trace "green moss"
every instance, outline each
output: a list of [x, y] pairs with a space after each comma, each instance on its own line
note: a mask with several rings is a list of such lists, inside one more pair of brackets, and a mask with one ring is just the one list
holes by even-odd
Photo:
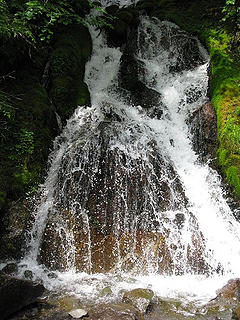
[[239, 171], [239, 167], [231, 166], [232, 167], [228, 167], [226, 171], [227, 180], [229, 184], [234, 186], [235, 188], [236, 193], [240, 195], [240, 180]]

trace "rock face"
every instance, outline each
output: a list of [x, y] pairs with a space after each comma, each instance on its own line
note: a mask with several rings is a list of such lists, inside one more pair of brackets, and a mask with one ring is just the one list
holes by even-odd
[[137, 36], [138, 32], [136, 28], [130, 31], [127, 40], [126, 45], [121, 58], [120, 73], [119, 79], [121, 87], [125, 89], [129, 93], [129, 98], [133, 105], [140, 105], [144, 108], [148, 108], [149, 109], [159, 104], [161, 100], [161, 95], [156, 91], [152, 89], [147, 87], [141, 80], [144, 75], [144, 64], [137, 58], [138, 44], [138, 40]]
[[212, 159], [216, 156], [217, 146], [218, 146], [217, 139], [217, 120], [211, 102], [207, 102], [207, 103], [199, 107], [192, 115], [189, 119], [190, 131], [193, 136], [193, 145], [194, 149], [199, 155], [201, 161], [206, 161]]
[[229, 303], [233, 303], [240, 302], [240, 280], [238, 277], [237, 279], [233, 279], [229, 280], [227, 284], [221, 289], [217, 292], [217, 296], [213, 301], [225, 300], [229, 302]]
[[[164, 161], [157, 151], [154, 142], [147, 144], [147, 162], [139, 158], [135, 160], [128, 154], [117, 149], [111, 151], [110, 142], [112, 135], [121, 141], [125, 126], [120, 122], [104, 122], [99, 124], [99, 128], [89, 142], [83, 147], [84, 135], [89, 133], [88, 128], [80, 140], [75, 142], [73, 146], [65, 156], [61, 165], [56, 193], [56, 211], [54, 208], [46, 227], [41, 247], [40, 262], [53, 269], [64, 270], [67, 266], [71, 268], [71, 263], [75, 263], [78, 270], [86, 270], [94, 272], [109, 271], [114, 270], [121, 260], [121, 269], [128, 270], [135, 268], [145, 268], [148, 261], [155, 259], [165, 269], [171, 266], [169, 253], [165, 245], [165, 239], [168, 235], [167, 230], [164, 236], [158, 230], [159, 224], [152, 208], [150, 195], [153, 194], [155, 205], [159, 210], [164, 211], [171, 206], [181, 207], [186, 200], [177, 175], [171, 165], [167, 165], [167, 170], [163, 165]], [[164, 179], [174, 180], [174, 184], [169, 186]], [[85, 167], [85, 175], [80, 168], [80, 164]], [[176, 197], [171, 198], [171, 192], [175, 192]], [[143, 190], [149, 191], [143, 198]], [[123, 206], [123, 195], [125, 195], [125, 204]], [[84, 207], [80, 208], [78, 203], [82, 203]], [[116, 125], [123, 129], [117, 130]]]
[[35, 302], [38, 297], [42, 295], [44, 291], [44, 287], [42, 285], [34, 283], [30, 281], [26, 280], [21, 280], [9, 277], [9, 276], [0, 275], [0, 309], [1, 319], [6, 319], [9, 315], [34, 302]]
[[12, 257], [16, 259], [20, 259], [22, 257], [24, 244], [25, 240], [25, 234], [30, 223], [31, 215], [33, 207], [31, 202], [26, 199], [23, 201], [19, 201], [13, 204], [8, 213], [3, 218], [2, 223], [2, 227], [5, 229], [1, 239], [0, 246], [0, 259], [6, 259]]

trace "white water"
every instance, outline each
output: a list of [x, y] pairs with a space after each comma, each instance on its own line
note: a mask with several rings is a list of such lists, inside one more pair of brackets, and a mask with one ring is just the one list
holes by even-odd
[[[21, 263], [20, 277], [27, 268], [33, 270], [35, 279], [41, 277], [47, 289], [55, 291], [65, 291], [85, 299], [101, 301], [100, 293], [103, 288], [110, 285], [114, 294], [108, 299], [118, 299], [120, 290], [141, 287], [151, 287], [158, 296], [194, 300], [202, 303], [213, 297], [217, 289], [226, 283], [228, 279], [239, 276], [240, 254], [240, 225], [235, 220], [224, 198], [217, 173], [205, 165], [199, 164], [198, 157], [192, 149], [191, 137], [186, 122], [189, 115], [206, 101], [208, 60], [204, 49], [200, 47], [204, 62], [192, 70], [178, 73], [170, 73], [169, 68], [175, 64], [178, 53], [174, 41], [175, 25], [142, 18], [139, 34], [139, 42], [144, 38], [145, 44], [139, 43], [138, 57], [145, 65], [145, 75], [142, 80], [162, 95], [163, 115], [160, 119], [153, 118], [140, 106], [132, 106], [118, 89], [118, 72], [122, 53], [120, 49], [108, 48], [103, 35], [97, 37], [95, 31], [91, 30], [93, 41], [93, 55], [86, 68], [86, 79], [91, 93], [92, 107], [87, 109], [79, 108], [68, 122], [62, 134], [55, 142], [55, 148], [51, 156], [51, 165], [47, 179], [43, 186], [41, 203], [35, 213], [35, 222], [29, 237], [29, 252]], [[120, 252], [120, 244], [116, 244], [116, 253], [118, 260], [114, 273], [100, 274], [89, 274], [75, 271], [76, 245], [74, 241], [74, 233], [63, 221], [63, 217], [58, 218], [58, 205], [71, 211], [72, 216], [80, 215], [83, 229], [88, 238], [85, 259], [86, 272], [91, 272], [93, 268], [91, 234], [83, 189], [94, 185], [94, 174], [98, 171], [100, 148], [94, 144], [99, 138], [99, 127], [100, 123], [108, 123], [108, 128], [105, 133], [109, 135], [108, 145], [109, 151], [115, 151], [119, 154], [118, 165], [122, 167], [123, 177], [130, 177], [137, 165], [148, 173], [145, 192], [142, 196], [143, 210], [139, 215], [136, 203], [137, 216], [132, 217], [130, 211], [134, 210], [134, 205], [129, 205], [129, 191], [117, 171], [113, 175], [113, 188], [116, 192], [116, 209], [120, 203], [124, 209], [113, 211], [113, 234], [119, 238], [123, 229], [132, 232], [132, 237], [136, 236], [137, 228], [139, 224], [144, 231], [153, 228], [153, 232], [163, 234], [173, 263], [173, 269], [170, 273], [159, 268], [160, 256], [155, 258], [150, 241], [145, 247], [143, 254], [143, 263], [135, 253], [136, 242], [130, 248], [129, 255], [136, 259], [136, 273], [133, 268], [129, 273], [124, 270]], [[58, 278], [50, 280], [47, 268], [37, 263], [41, 242], [46, 225], [52, 216], [51, 222], [58, 230], [65, 256], [66, 272], [56, 272]], [[156, 205], [159, 185], [164, 182], [169, 185], [171, 203], [162, 211]], [[81, 192], [82, 198], [67, 193], [68, 184], [76, 172], [80, 172], [79, 182], [85, 174], [89, 174], [88, 185], [77, 186], [77, 192]], [[194, 267], [194, 263], [189, 262], [189, 252], [195, 257], [198, 250], [207, 267], [207, 273], [199, 276]], [[160, 176], [156, 176], [154, 165], [148, 161], [156, 151], [160, 154], [163, 168]], [[161, 38], [167, 32], [172, 38], [170, 52], [161, 45]], [[105, 116], [112, 111], [122, 120], [109, 123]], [[180, 181], [187, 199], [185, 204], [175, 186]], [[184, 215], [183, 225], [180, 229], [175, 222], [176, 214]], [[188, 103], [190, 92], [198, 92], [192, 103]], [[149, 221], [151, 217], [159, 224], [154, 228]], [[121, 158], [125, 154], [127, 165], [122, 165]], [[88, 172], [88, 162], [92, 162], [92, 172]], [[60, 183], [59, 178], [64, 174], [65, 181]], [[169, 163], [175, 172], [169, 173]], [[161, 103], [154, 108], [162, 108]], [[124, 211], [124, 220], [120, 220]], [[154, 148], [150, 147], [154, 140]], [[222, 274], [217, 274], [220, 269]]]

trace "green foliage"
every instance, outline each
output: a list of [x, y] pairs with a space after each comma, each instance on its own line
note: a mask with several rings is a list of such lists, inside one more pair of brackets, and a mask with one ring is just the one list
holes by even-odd
[[16, 149], [19, 155], [22, 156], [28, 156], [32, 154], [33, 154], [34, 148], [34, 135], [32, 131], [28, 131], [27, 129], [21, 129], [18, 136], [19, 142], [16, 146]]
[[9, 129], [10, 131], [9, 122], [13, 119], [15, 111], [15, 110], [13, 106], [11, 96], [5, 92], [0, 90], [0, 141], [1, 141], [5, 140], [7, 135], [8, 135]]
[[240, 52], [239, 53], [240, 33], [240, 4], [238, 0], [226, 0], [225, 6], [222, 10], [223, 16], [222, 21], [227, 24], [233, 36], [232, 43], [232, 47], [238, 51], [238, 55]]
[[[72, 2], [68, 0], [54, 0], [50, 1], [42, 0], [21, 1], [20, 3], [16, 0], [10, 1], [4, 0], [0, 0], [0, 30], [1, 36], [6, 38], [15, 37], [20, 37], [33, 44], [46, 43], [50, 41], [53, 35], [55, 27], [60, 24], [63, 25], [80, 24], [85, 26], [89, 23], [98, 27], [111, 26], [107, 20], [101, 17], [95, 17], [95, 15], [90, 15], [86, 18], [77, 12], [76, 11]], [[91, 7], [96, 11], [101, 11], [108, 17], [108, 21], [112, 17], [107, 14], [104, 9], [96, 5], [90, 1], [88, 6]]]
[[24, 128], [22, 128], [17, 135], [17, 142], [14, 147], [12, 151], [13, 151], [11, 155], [8, 157], [12, 160], [16, 160], [18, 167], [22, 168], [27, 169], [29, 159], [32, 154], [33, 154], [34, 150], [34, 133]]
[[235, 191], [239, 196], [240, 194], [240, 183], [239, 170], [240, 169], [235, 166], [232, 166], [228, 168], [226, 172], [227, 180], [228, 181], [230, 185], [234, 185], [235, 187]]

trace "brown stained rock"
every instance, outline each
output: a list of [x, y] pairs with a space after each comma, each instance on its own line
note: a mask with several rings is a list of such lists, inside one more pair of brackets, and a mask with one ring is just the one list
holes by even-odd
[[131, 305], [124, 303], [120, 303], [118, 304], [103, 304], [96, 307], [92, 309], [88, 312], [89, 316], [88, 320], [137, 320], [141, 320], [143, 319], [139, 312]]
[[218, 144], [217, 141], [217, 121], [215, 113], [212, 106], [211, 102], [208, 102], [198, 108], [192, 115], [189, 120], [190, 126], [190, 131], [193, 136], [193, 146], [194, 150], [200, 155], [200, 160], [204, 161], [215, 158]]
[[217, 298], [222, 298], [226, 299], [233, 300], [240, 302], [240, 278], [236, 278], [238, 279], [233, 279], [229, 280], [227, 284], [221, 289], [217, 291]]
[[240, 306], [239, 304], [233, 312], [233, 316], [232, 319], [236, 320], [240, 320]]
[[213, 299], [207, 304], [207, 307], [212, 306], [218, 306], [231, 308], [234, 311], [239, 304], [240, 300], [240, 278], [235, 278], [237, 279], [232, 279], [228, 281], [228, 282], [224, 287], [217, 291], [217, 296]]

